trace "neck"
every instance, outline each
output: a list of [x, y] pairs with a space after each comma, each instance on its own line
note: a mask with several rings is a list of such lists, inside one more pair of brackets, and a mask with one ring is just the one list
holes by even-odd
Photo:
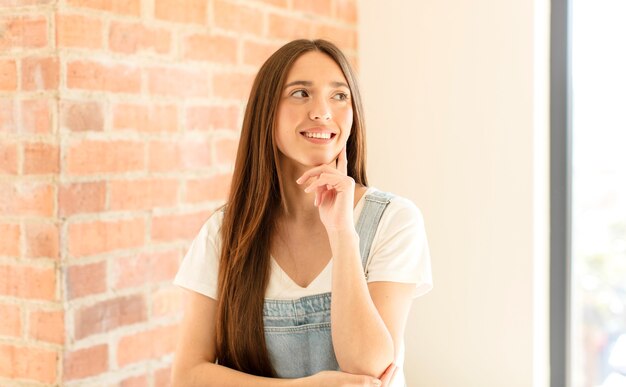
[[320, 221], [318, 208], [314, 206], [315, 192], [305, 193], [306, 183], [298, 184], [295, 181], [311, 167], [291, 162], [281, 162], [281, 178], [283, 186], [284, 195], [283, 199], [286, 205], [288, 213], [282, 212], [281, 217], [288, 222], [307, 223], [319, 223]]

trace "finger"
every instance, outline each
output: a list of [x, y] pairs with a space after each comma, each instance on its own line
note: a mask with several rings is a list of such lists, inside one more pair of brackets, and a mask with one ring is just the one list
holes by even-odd
[[326, 189], [334, 189], [342, 192], [349, 187], [350, 183], [347, 177], [339, 175], [328, 174], [324, 173], [319, 178], [304, 189], [305, 192], [309, 193], [318, 188], [319, 187], [323, 187]]
[[314, 204], [315, 206], [319, 206], [323, 200], [323, 194], [325, 190], [325, 187], [317, 187], [316, 191], [315, 192], [315, 199]]
[[307, 185], [311, 183], [317, 179], [317, 176], [311, 176], [307, 178], [302, 180], [303, 181], [297, 181], [298, 184], [302, 184], [306, 186]]
[[307, 171], [296, 180], [297, 184], [302, 184], [312, 177], [318, 176], [324, 172], [329, 173], [339, 174], [337, 169], [328, 165], [323, 165], [312, 168]]
[[345, 144], [337, 158], [337, 170], [341, 172], [342, 174], [346, 174], [347, 176], [347, 152]]
[[388, 387], [392, 385], [394, 379], [398, 372], [399, 368], [400, 367], [395, 366], [393, 367], [393, 371], [385, 380], [381, 379], [382, 385], [382, 387]]
[[395, 363], [392, 362], [386, 369], [380, 377], [381, 381], [389, 381], [394, 371], [397, 367], [396, 367]]
[[[329, 191], [322, 191], [324, 192], [320, 192], [319, 195], [319, 200], [317, 204], [319, 207], [323, 206], [323, 204], [326, 200], [326, 198], [328, 194]], [[319, 192], [319, 190], [317, 191]]]

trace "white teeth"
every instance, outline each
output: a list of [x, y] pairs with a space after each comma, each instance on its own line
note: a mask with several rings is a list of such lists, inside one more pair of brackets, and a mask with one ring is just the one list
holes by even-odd
[[331, 137], [331, 133], [323, 133], [307, 132], [302, 133], [307, 137], [311, 138], [326, 139], [330, 139]]

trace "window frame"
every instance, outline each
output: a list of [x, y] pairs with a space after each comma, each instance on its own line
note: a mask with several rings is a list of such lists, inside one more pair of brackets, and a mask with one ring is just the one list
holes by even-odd
[[572, 130], [571, 23], [571, 0], [551, 0], [550, 47], [550, 318], [549, 336], [550, 340], [550, 387], [571, 386], [571, 344], [570, 340], [571, 324], [571, 275], [572, 161]]

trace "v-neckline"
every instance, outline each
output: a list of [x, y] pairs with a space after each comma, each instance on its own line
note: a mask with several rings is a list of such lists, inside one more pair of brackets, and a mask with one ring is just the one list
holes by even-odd
[[303, 290], [310, 289], [314, 283], [318, 281], [330, 266], [332, 262], [332, 256], [328, 261], [324, 267], [308, 285], [304, 287], [295, 282], [283, 269], [273, 256], [270, 256], [272, 263], [276, 268], [276, 269], [280, 271], [281, 277], [286, 278], [290, 285], [297, 287], [299, 290]]
[[[288, 279], [289, 283], [296, 287], [300, 290], [310, 289], [314, 283], [316, 283], [320, 277], [324, 274], [331, 264], [332, 262], [332, 255], [326, 264], [323, 268], [313, 279], [307, 286], [303, 287], [294, 281], [280, 265], [276, 259], [270, 254], [270, 259], [277, 269], [280, 270], [281, 276]], [[366, 187], [365, 191], [354, 206], [353, 211], [356, 211], [356, 208], [366, 199], [364, 199], [368, 192], [373, 187]], [[362, 208], [359, 214], [359, 218], [362, 214]], [[358, 217], [355, 221], [355, 224], [358, 223]]]

